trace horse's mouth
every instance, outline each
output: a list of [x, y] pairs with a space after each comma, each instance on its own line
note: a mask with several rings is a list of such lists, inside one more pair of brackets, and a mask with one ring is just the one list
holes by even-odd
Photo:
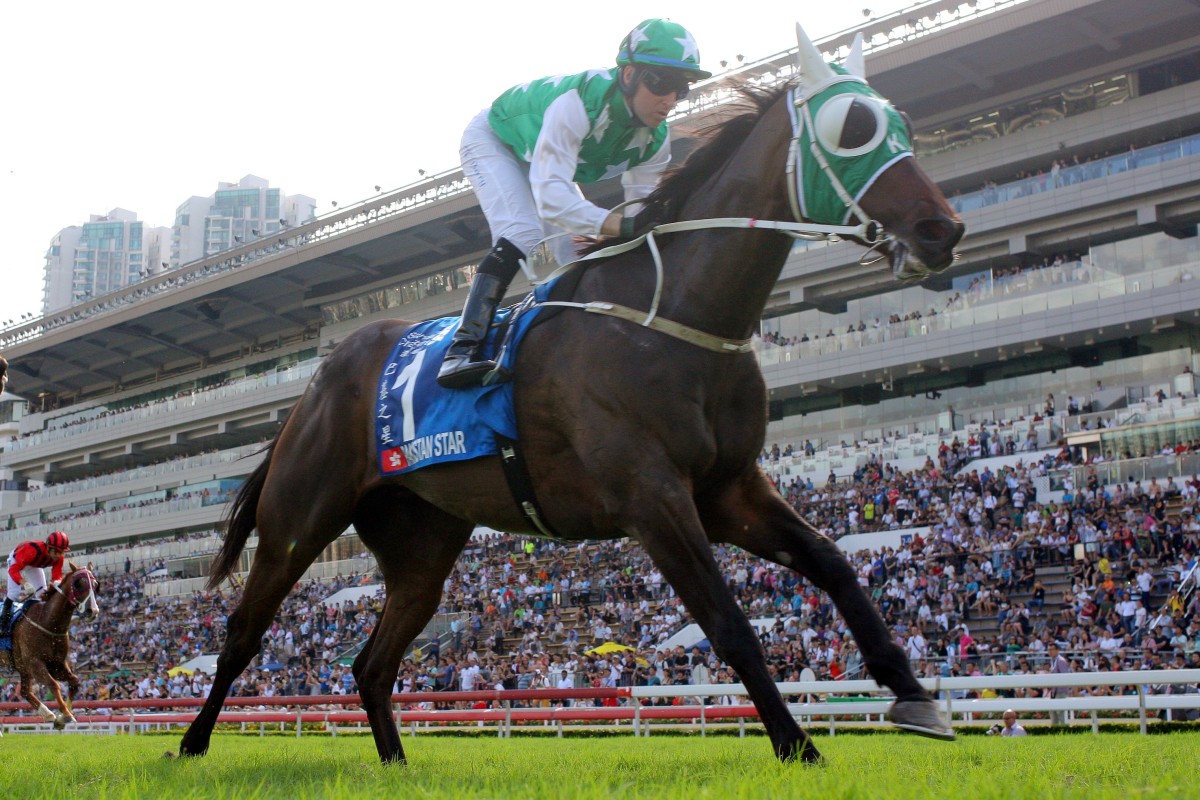
[[964, 231], [961, 222], [946, 220], [949, 225], [941, 224], [930, 230], [937, 230], [937, 236], [925, 236], [926, 230], [918, 229], [919, 238], [914, 246], [899, 238], [894, 236], [887, 241], [887, 255], [895, 279], [907, 283], [918, 282], [932, 275], [942, 272], [961, 256], [954, 250]]

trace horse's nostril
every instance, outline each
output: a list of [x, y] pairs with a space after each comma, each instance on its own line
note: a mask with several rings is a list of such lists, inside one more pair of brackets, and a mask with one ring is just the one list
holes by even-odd
[[915, 227], [916, 234], [921, 243], [928, 246], [943, 247], [952, 247], [960, 240], [966, 227], [960, 222], [944, 217], [922, 219]]

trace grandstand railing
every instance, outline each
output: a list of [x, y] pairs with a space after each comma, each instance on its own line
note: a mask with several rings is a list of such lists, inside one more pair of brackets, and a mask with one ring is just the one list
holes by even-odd
[[[709, 723], [737, 720], [744, 736], [746, 720], [758, 717], [755, 707], [734, 700], [748, 694], [742, 684], [710, 684], [694, 686], [627, 687], [587, 689], [491, 690], [475, 692], [400, 693], [392, 695], [397, 726], [410, 726], [415, 734], [422, 723], [446, 730], [455, 724], [495, 725], [499, 736], [508, 737], [525, 722], [557, 727], [561, 736], [564, 723], [629, 723], [634, 735], [649, 736], [651, 721], [688, 722], [705, 732]], [[1097, 731], [1101, 713], [1138, 722], [1140, 733], [1147, 734], [1152, 713], [1200, 710], [1200, 669], [993, 676], [985, 678], [924, 679], [920, 683], [935, 696], [950, 720], [969, 725], [1008, 709], [1029, 713], [1067, 712], [1068, 721], [1086, 716]], [[218, 724], [294, 725], [297, 737], [305, 724], [319, 724], [336, 736], [337, 724], [362, 726], [367, 720], [364, 712], [329, 709], [362, 703], [358, 695], [226, 698], [225, 708], [253, 708], [249, 711], [222, 711]], [[789, 704], [790, 713], [807, 725], [827, 720], [831, 735], [849, 720], [882, 722], [892, 698], [848, 698], [883, 691], [873, 680], [789, 682], [777, 684], [782, 695], [805, 700]], [[164, 698], [140, 700], [81, 701], [74, 704], [75, 711], [105, 710], [104, 714], [76, 714], [83, 726], [99, 724], [136, 731], [190, 724], [195, 712], [163, 712], [156, 709], [188, 709], [204, 704], [201, 698]], [[966, 692], [988, 690], [1085, 689], [1134, 686], [1135, 694], [1070, 697], [977, 699], [964, 697]], [[26, 711], [29, 715], [0, 717], [0, 727], [45, 728], [46, 724], [23, 703], [0, 703], [0, 711]], [[527, 704], [572, 702], [580, 699], [626, 705], [549, 707]], [[438, 709], [431, 706], [458, 702], [493, 704], [490, 708]], [[670, 700], [670, 705], [642, 705], [643, 701]], [[714, 705], [702, 701], [719, 697], [727, 702]]]
[[1101, 158], [1061, 169], [1057, 174], [1046, 173], [948, 198], [950, 205], [960, 213], [971, 211], [1072, 185], [1102, 178], [1139, 168], [1168, 162], [1200, 154], [1200, 135], [1193, 135], [1105, 158]]
[[114, 427], [157, 417], [172, 416], [187, 409], [260, 391], [265, 388], [300, 381], [305, 381], [313, 375], [320, 364], [320, 359], [311, 359], [293, 366], [277, 369], [266, 374], [237, 380], [229, 384], [194, 392], [178, 398], [172, 398], [138, 408], [110, 411], [105, 407], [97, 407], [94, 414], [83, 412], [68, 424], [55, 425], [52, 421], [47, 429], [21, 437], [7, 445], [7, 451], [14, 452], [90, 432], [108, 430]]
[[143, 467], [54, 484], [28, 492], [25, 499], [25, 503], [33, 503], [109, 487], [146, 478], [160, 478], [209, 466], [232, 463], [261, 452], [264, 445], [256, 444], [249, 446], [161, 462]]
[[[1122, 459], [1079, 465], [1055, 472], [1052, 476], [1052, 487], [1066, 488], [1061, 479], [1069, 474], [1076, 492], [1086, 487], [1089, 476], [1094, 473], [1101, 486], [1139, 482], [1146, 483], [1152, 478], [1162, 480], [1200, 474], [1200, 453], [1161, 455], [1130, 459]], [[1053, 482], [1056, 477], [1060, 483]]]

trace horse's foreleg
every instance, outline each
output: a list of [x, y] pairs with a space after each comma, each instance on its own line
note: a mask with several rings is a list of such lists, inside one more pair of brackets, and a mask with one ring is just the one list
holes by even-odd
[[953, 738], [953, 731], [942, 718], [919, 683], [904, 652], [892, 638], [880, 613], [858, 582], [858, 577], [849, 561], [832, 540], [818, 532], [783, 500], [762, 473], [754, 473], [698, 503], [710, 539], [737, 545], [756, 555], [797, 571], [828, 595], [854, 635], [871, 677], [897, 694], [898, 701], [893, 710], [893, 720], [902, 727], [937, 738]]
[[63, 660], [52, 664], [47, 664], [47, 668], [51, 676], [59, 683], [66, 683], [68, 687], [68, 693], [65, 703], [60, 694], [59, 700], [63, 713], [64, 721], [77, 722], [71, 710], [80, 685], [78, 677]]
[[45, 722], [51, 722], [55, 720], [55, 715], [41, 700], [34, 691], [34, 686], [40, 684], [50, 688], [58, 700], [61, 708], [62, 704], [61, 693], [57, 684], [50, 676], [41, 661], [27, 666], [27, 671], [20, 672], [21, 684], [20, 694], [42, 718]]
[[355, 659], [352, 669], [363, 705], [370, 723], [380, 759], [385, 763], [404, 763], [405, 757], [390, 704], [390, 697], [405, 650], [437, 610], [443, 584], [470, 535], [473, 525], [449, 516], [413, 497], [405, 508], [381, 502], [356, 515], [355, 525], [363, 541], [372, 551], [383, 574], [387, 593], [384, 609], [366, 646]]
[[758, 711], [778, 758], [786, 763], [798, 757], [807, 762], [818, 762], [821, 757], [808, 735], [798, 726], [788, 710], [768, 669], [761, 643], [720, 572], [690, 497], [683, 486], [669, 480], [646, 486], [646, 492], [628, 499], [628, 508], [643, 510], [630, 516], [631, 526], [625, 529], [639, 540], [710, 640], [714, 652], [737, 672]]

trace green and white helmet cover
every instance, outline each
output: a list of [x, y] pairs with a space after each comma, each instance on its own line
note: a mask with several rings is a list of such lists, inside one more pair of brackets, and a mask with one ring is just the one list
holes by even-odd
[[711, 77], [712, 73], [701, 69], [698, 47], [693, 37], [683, 26], [665, 19], [652, 18], [644, 21], [636, 27], [622, 40], [616, 62], [618, 66], [637, 65], [666, 67], [686, 71], [694, 75], [694, 81]]
[[[816, 141], [831, 169], [851, 197], [858, 202], [878, 177], [896, 161], [913, 156], [909, 130], [904, 118], [890, 103], [859, 78], [850, 75], [839, 66], [830, 64], [840, 77], [811, 93], [809, 87], [799, 86], [795, 91], [798, 100], [804, 94], [811, 118], [793, 106], [793, 123], [799, 136], [798, 182], [800, 209], [805, 220], [821, 224], [847, 224], [852, 211], [831, 187], [828, 178], [812, 151], [814, 133], [807, 121], [811, 119]], [[853, 134], [848, 134], [847, 124], [854, 117]]]

